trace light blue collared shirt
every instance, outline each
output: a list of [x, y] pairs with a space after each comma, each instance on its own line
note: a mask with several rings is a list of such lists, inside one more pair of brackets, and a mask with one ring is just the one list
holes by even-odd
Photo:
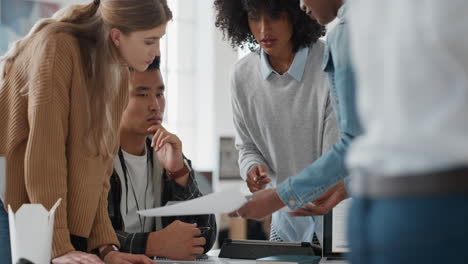
[[[295, 55], [293, 62], [289, 69], [286, 73], [292, 77], [299, 82], [303, 81], [302, 80], [309, 51], [309, 47], [305, 47], [298, 50]], [[261, 53], [261, 72], [265, 81], [269, 78], [271, 74], [276, 74], [281, 75], [273, 69], [270, 64], [268, 59], [268, 55], [267, 55], [262, 48]]]

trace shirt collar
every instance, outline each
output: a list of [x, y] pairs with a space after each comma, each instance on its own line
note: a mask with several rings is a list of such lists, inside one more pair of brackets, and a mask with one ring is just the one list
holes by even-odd
[[[302, 80], [309, 51], [309, 47], [305, 47], [298, 50], [295, 55], [293, 62], [290, 67], [287, 73], [295, 79], [300, 82]], [[271, 66], [268, 60], [268, 55], [261, 49], [261, 71], [264, 81], [268, 79], [270, 75], [274, 73], [279, 75]]]
[[337, 15], [337, 16], [340, 21], [344, 21], [346, 14], [346, 4], [343, 4], [339, 9]]

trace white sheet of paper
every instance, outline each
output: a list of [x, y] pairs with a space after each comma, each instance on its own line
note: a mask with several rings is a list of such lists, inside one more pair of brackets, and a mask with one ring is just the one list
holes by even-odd
[[194, 199], [162, 207], [151, 209], [138, 211], [137, 213], [143, 216], [150, 217], [172, 216], [193, 215], [223, 213], [228, 213], [234, 211], [242, 206], [247, 200], [246, 196], [239, 191], [232, 190], [228, 191], [214, 193]]
[[347, 198], [349, 199], [344, 200], [337, 205], [333, 210], [332, 217], [333, 215], [332, 222], [332, 252], [337, 252], [345, 253], [349, 252], [349, 243], [346, 236], [347, 232], [347, 227], [348, 213], [350, 206], [351, 208], [351, 204], [352, 198]]

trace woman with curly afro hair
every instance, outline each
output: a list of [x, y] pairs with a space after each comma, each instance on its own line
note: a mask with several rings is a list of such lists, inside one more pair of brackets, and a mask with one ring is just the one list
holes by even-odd
[[[299, 0], [215, 0], [214, 6], [217, 13], [215, 25], [221, 29], [234, 48], [249, 48], [251, 52], [237, 63], [231, 76], [231, 88], [233, 113], [236, 132], [236, 147], [239, 152], [240, 173], [251, 192], [256, 192], [268, 186], [273, 187], [300, 172], [324, 153], [338, 140], [337, 123], [329, 97], [329, 89], [327, 77], [321, 67], [325, 51], [325, 44], [319, 39], [325, 32], [324, 28], [300, 9]], [[321, 219], [317, 217], [292, 217], [286, 211], [273, 213], [270, 240], [292, 242], [311, 242], [315, 233], [321, 239]]]

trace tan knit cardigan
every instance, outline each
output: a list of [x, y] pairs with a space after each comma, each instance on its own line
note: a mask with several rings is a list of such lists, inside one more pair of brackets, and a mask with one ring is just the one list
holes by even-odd
[[[10, 204], [15, 211], [24, 203], [39, 203], [50, 209], [59, 198], [64, 199], [55, 216], [52, 258], [60, 256], [74, 249], [70, 241], [70, 234], [88, 238], [88, 251], [106, 244], [119, 244], [108, 216], [107, 199], [113, 158], [91, 157], [86, 154], [84, 144], [87, 139], [84, 129], [87, 123], [84, 106], [87, 99], [80, 49], [77, 38], [65, 33], [58, 33], [49, 37], [45, 54], [34, 54], [34, 51], [26, 50], [16, 58], [12, 67], [5, 77], [3, 87], [0, 88], [0, 156], [5, 156], [7, 163], [6, 194], [4, 205]], [[125, 72], [123, 82], [118, 94], [113, 99], [113, 107], [114, 127], [117, 132], [119, 121], [128, 97], [128, 73]], [[27, 77], [30, 56], [41, 56], [42, 63], [39, 71]], [[29, 78], [33, 78], [27, 95], [20, 95], [19, 91]], [[115, 142], [115, 153], [119, 143]]]

